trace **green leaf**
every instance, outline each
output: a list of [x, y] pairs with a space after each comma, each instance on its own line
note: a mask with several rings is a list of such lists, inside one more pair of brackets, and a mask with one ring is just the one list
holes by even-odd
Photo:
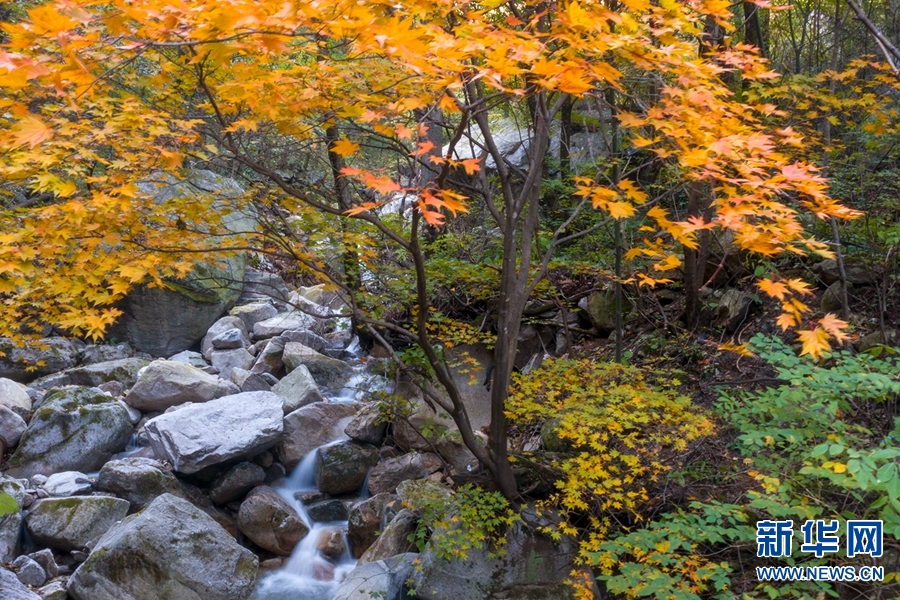
[[6, 493], [0, 492], [0, 517], [4, 517], [10, 514], [13, 514], [19, 511], [18, 505], [15, 499], [10, 495]]

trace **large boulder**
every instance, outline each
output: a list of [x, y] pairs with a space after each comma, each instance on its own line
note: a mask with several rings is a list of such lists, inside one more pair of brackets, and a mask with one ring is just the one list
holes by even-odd
[[50, 474], [62, 471], [74, 471], [89, 472], [96, 471], [116, 453], [124, 449], [132, 433], [132, 424], [125, 406], [94, 388], [70, 387], [49, 392], [40, 407], [34, 414], [15, 452], [8, 461], [6, 473], [15, 477], [30, 477], [36, 474]]
[[324, 397], [320, 393], [318, 386], [309, 371], [304, 365], [301, 365], [288, 374], [272, 387], [271, 391], [282, 397], [284, 402], [284, 413], [288, 414], [307, 405], [324, 401]]
[[352, 369], [347, 363], [324, 355], [298, 342], [287, 342], [284, 347], [283, 358], [284, 365], [289, 373], [301, 366], [306, 366], [318, 385], [334, 391], [340, 390], [352, 374]]
[[32, 383], [32, 387], [41, 390], [70, 385], [96, 387], [108, 382], [115, 381], [122, 383], [127, 388], [135, 384], [140, 370], [150, 364], [150, 360], [137, 357], [129, 357], [109, 361], [93, 363], [85, 366], [77, 367], [44, 377]]
[[10, 563], [19, 555], [23, 517], [22, 511], [24, 504], [26, 486], [27, 482], [22, 480], [18, 480], [0, 475], [0, 563]]
[[16, 446], [27, 428], [27, 424], [23, 418], [6, 405], [0, 404], [0, 435], [5, 441], [8, 449]]
[[386, 432], [388, 424], [381, 412], [377, 404], [366, 404], [344, 429], [344, 433], [353, 440], [378, 446], [382, 444], [386, 436]]
[[106, 532], [118, 521], [124, 518], [128, 512], [129, 503], [122, 499], [105, 496], [74, 496], [66, 498], [51, 498], [39, 500], [32, 505], [26, 518], [26, 527], [34, 542], [40, 546], [67, 551], [83, 549]]
[[370, 493], [375, 494], [384, 492], [393, 493], [399, 484], [407, 480], [424, 478], [442, 468], [444, 463], [438, 456], [432, 453], [409, 453], [396, 458], [391, 458], [381, 462], [374, 467], [369, 475], [368, 486]]
[[0, 378], [0, 405], [7, 406], [21, 416], [25, 415], [29, 415], [32, 409], [32, 402], [24, 387], [16, 382], [6, 378]]
[[145, 428], [148, 440], [157, 457], [163, 458], [173, 465], [176, 471], [184, 473], [194, 473], [208, 466], [256, 454], [280, 441], [283, 429], [282, 398], [270, 392], [244, 392], [198, 404], [193, 404], [159, 416], [147, 422]]
[[352, 556], [359, 558], [374, 543], [383, 529], [385, 523], [389, 522], [397, 513], [400, 509], [400, 503], [396, 495], [381, 493], [373, 496], [353, 507], [350, 512], [348, 519], [348, 538], [351, 546]]
[[[400, 600], [403, 596], [404, 585], [415, 565], [417, 554], [413, 553], [408, 553], [390, 557], [384, 560], [379, 560], [360, 565], [348, 574], [335, 593], [332, 600], [370, 600], [374, 598], [386, 600]], [[445, 599], [450, 596], [440, 596]]]
[[576, 569], [577, 544], [565, 539], [558, 544], [526, 525], [518, 524], [508, 533], [505, 554], [501, 557], [491, 556], [487, 548], [470, 548], [465, 559], [440, 559], [430, 543], [420, 555], [417, 567], [411, 574], [410, 580], [420, 597], [452, 598], [456, 600], [482, 600], [486, 598], [527, 598], [537, 600], [561, 600], [573, 598], [572, 588], [565, 582]]
[[212, 343], [214, 339], [228, 331], [236, 329], [239, 333], [244, 346], [249, 346], [249, 338], [248, 331], [242, 319], [236, 316], [229, 315], [221, 318], [211, 325], [204, 336], [201, 341], [201, 353], [207, 361], [211, 359], [211, 354], [214, 348]]
[[11, 379], [15, 381], [27, 381], [32, 380], [41, 375], [58, 372], [76, 366], [80, 359], [80, 354], [84, 346], [83, 342], [60, 337], [50, 337], [27, 342], [23, 345], [19, 345], [6, 338], [0, 338], [0, 377]]
[[379, 450], [374, 446], [351, 441], [343, 441], [320, 448], [317, 453], [315, 467], [315, 476], [317, 487], [321, 492], [332, 495], [338, 495], [355, 491], [361, 487], [370, 469], [378, 463], [379, 457]]
[[269, 302], [252, 302], [252, 303], [236, 306], [229, 312], [229, 316], [237, 317], [241, 319], [245, 327], [245, 332], [253, 331], [253, 327], [256, 323], [273, 317], [278, 314], [278, 310]]
[[111, 493], [130, 502], [132, 512], [141, 510], [150, 504], [154, 499], [163, 494], [168, 493], [181, 496], [181, 487], [179, 482], [169, 469], [157, 460], [141, 457], [127, 457], [122, 459], [114, 460], [107, 462], [100, 471], [96, 487], [101, 491]]
[[237, 524], [240, 531], [257, 545], [269, 551], [282, 556], [289, 556], [293, 549], [307, 534], [309, 530], [292, 506], [288, 503], [273, 488], [261, 486], [252, 490], [241, 504], [238, 515]]
[[409, 509], [402, 509], [393, 517], [374, 542], [359, 559], [359, 565], [385, 559], [406, 552], [415, 551], [415, 544], [411, 541], [418, 527], [418, 517], [415, 512]]
[[0, 597], [4, 600], [42, 600], [41, 596], [31, 590], [22, 583], [12, 571], [4, 568], [0, 568]]
[[[123, 314], [109, 332], [109, 336], [127, 340], [136, 349], [158, 357], [168, 356], [189, 348], [202, 338], [211, 324], [235, 303], [241, 293], [246, 259], [244, 254], [226, 255], [214, 252], [213, 247], [225, 241], [221, 235], [209, 235], [208, 239], [213, 257], [210, 261], [197, 263], [186, 278], [176, 281], [167, 281], [167, 288], [140, 286], [130, 292], [120, 306]], [[206, 170], [196, 170], [182, 181], [166, 174], [155, 174], [153, 180], [139, 184], [140, 190], [161, 204], [174, 198], [201, 197], [205, 199], [214, 198], [214, 207], [222, 213], [222, 229], [234, 233], [252, 231], [256, 229], [256, 216], [251, 210], [238, 208], [238, 200], [245, 192], [236, 181]]]
[[232, 372], [236, 369], [246, 371], [253, 367], [256, 358], [241, 346], [240, 348], [222, 349], [213, 350], [210, 360], [212, 365], [219, 373], [220, 378], [231, 380]]
[[214, 479], [210, 487], [209, 497], [212, 502], [221, 505], [239, 499], [256, 486], [262, 484], [266, 478], [266, 473], [260, 465], [244, 461], [234, 466]]
[[[876, 284], [881, 278], [881, 267], [876, 265], [872, 266], [866, 265], [861, 261], [845, 259], [844, 268], [847, 283], [858, 286]], [[822, 279], [825, 284], [829, 285], [840, 281], [840, 269], [835, 259], [827, 259], [813, 266], [812, 271]]]
[[164, 411], [168, 408], [188, 402], [200, 403], [238, 392], [238, 388], [232, 383], [205, 372], [200, 369], [185, 363], [175, 361], [159, 360], [150, 364], [140, 375], [137, 381], [124, 399], [127, 404], [145, 412]]
[[275, 449], [279, 460], [289, 470], [294, 468], [308, 453], [325, 444], [340, 438], [347, 423], [359, 407], [357, 403], [336, 403], [318, 402], [300, 408], [284, 417], [284, 437]]
[[87, 559], [77, 570], [69, 581], [68, 592], [76, 600], [245, 600], [252, 592], [258, 568], [258, 559], [248, 550], [242, 547], [214, 520], [188, 502], [169, 494], [164, 494], [156, 499], [143, 511], [127, 518], [101, 538]]
[[280, 313], [275, 316], [265, 320], [255, 323], [253, 327], [253, 334], [256, 339], [264, 339], [278, 336], [287, 331], [294, 330], [305, 330], [313, 328], [315, 324], [315, 317], [300, 311], [292, 311], [290, 312]]
[[243, 289], [238, 304], [244, 304], [262, 301], [271, 301], [277, 305], [285, 306], [290, 300], [290, 290], [281, 277], [276, 274], [247, 268], [243, 280]]

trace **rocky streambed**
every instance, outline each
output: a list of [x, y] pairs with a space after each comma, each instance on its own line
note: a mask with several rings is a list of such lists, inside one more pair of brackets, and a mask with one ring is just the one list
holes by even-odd
[[[547, 591], [546, 598], [566, 597], [559, 584], [572, 568], [572, 550], [552, 547], [523, 529], [512, 536], [512, 558], [498, 559], [473, 553], [471, 560], [454, 566], [427, 554], [415, 554], [408, 539], [419, 518], [403, 501], [420, 486], [447, 486], [454, 474], [474, 466], [451, 424], [427, 438], [416, 428], [440, 420], [411, 385], [388, 383], [378, 373], [379, 358], [364, 356], [351, 335], [338, 298], [319, 287], [290, 290], [276, 277], [249, 271], [239, 303], [211, 325], [195, 347], [161, 359], [128, 344], [89, 345], [55, 336], [23, 349], [10, 347], [0, 366], [0, 433], [6, 449], [0, 482], [0, 598], [7, 600], [244, 600], [395, 599], [403, 597], [407, 579], [436, 598], [516, 597], [518, 587]], [[403, 422], [385, 423], [377, 405], [386, 390], [406, 398], [409, 406]], [[486, 390], [461, 372], [476, 427], [487, 423]], [[245, 293], [262, 282], [277, 294]]]

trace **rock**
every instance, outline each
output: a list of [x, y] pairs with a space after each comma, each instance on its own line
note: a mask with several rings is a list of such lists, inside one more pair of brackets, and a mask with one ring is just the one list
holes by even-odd
[[274, 317], [278, 314], [278, 310], [269, 302], [256, 302], [248, 304], [240, 305], [233, 308], [228, 315], [240, 318], [244, 324], [246, 332], [253, 331], [253, 326], [258, 322]]
[[237, 523], [240, 531], [260, 547], [282, 556], [288, 556], [300, 540], [308, 534], [309, 530], [294, 509], [273, 489], [263, 485], [252, 490], [240, 507]]
[[415, 551], [415, 545], [409, 540], [417, 529], [418, 517], [411, 509], [402, 509], [390, 521], [375, 541], [358, 560], [360, 565], [375, 561], [387, 559], [393, 556], [407, 552]]
[[209, 497], [212, 502], [222, 505], [242, 497], [255, 486], [262, 484], [265, 480], [265, 470], [259, 465], [248, 462], [241, 462], [214, 479], [210, 488]]
[[[847, 283], [855, 285], [870, 285], [878, 282], [881, 278], [881, 269], [877, 265], [870, 268], [861, 262], [845, 259], [844, 264]], [[830, 285], [841, 280], [837, 261], [833, 259], [827, 259], [813, 266], [812, 271], [816, 274], [824, 281], [826, 285]]]
[[126, 500], [131, 504], [131, 511], [137, 511], [142, 510], [156, 498], [166, 493], [181, 495], [179, 483], [173, 474], [159, 461], [147, 458], [135, 457], [128, 457], [106, 463], [100, 471], [97, 484], [98, 489], [104, 492], [108, 492]]
[[396, 495], [401, 500], [404, 505], [412, 505], [416, 506], [420, 505], [428, 499], [436, 497], [438, 495], [451, 495], [452, 493], [449, 488], [431, 479], [417, 479], [415, 480], [408, 480], [403, 482], [397, 486]]
[[[490, 425], [490, 391], [483, 385], [492, 356], [484, 347], [476, 345], [462, 345], [446, 352], [452, 375], [467, 411], [474, 432], [479, 432]], [[433, 446], [443, 443], [442, 438], [459, 434], [458, 429], [452, 419], [441, 410], [438, 414], [422, 399], [422, 390], [409, 382], [401, 381], [394, 394], [410, 401], [409, 412], [405, 419], [394, 420], [394, 436], [400, 446], [422, 450], [430, 450]], [[450, 402], [442, 390], [433, 388], [429, 390]], [[432, 431], [429, 436], [422, 436], [423, 428]], [[446, 443], [456, 443], [452, 440]]]
[[0, 405], [7, 406], [21, 416], [26, 417], [31, 413], [32, 407], [32, 403], [31, 399], [23, 386], [7, 378], [0, 378]]
[[40, 587], [47, 581], [47, 575], [42, 567], [35, 561], [27, 556], [19, 556], [12, 564], [12, 568], [20, 582], [28, 586], [35, 587]]
[[376, 447], [351, 441], [346, 441], [333, 444], [320, 448], [317, 454], [315, 468], [316, 483], [319, 490], [330, 495], [338, 495], [354, 491], [361, 487], [370, 469], [378, 463], [380, 453]]
[[859, 352], [864, 352], [877, 346], [888, 345], [896, 345], [900, 339], [896, 330], [889, 328], [886, 331], [887, 337], [884, 336], [881, 330], [877, 330], [862, 337], [856, 342], [856, 347]]
[[33, 560], [41, 566], [48, 579], [52, 579], [58, 576], [59, 572], [59, 569], [51, 550], [47, 549], [44, 549], [37, 552], [27, 555]]
[[724, 326], [726, 331], [730, 333], [736, 331], [746, 320], [752, 306], [753, 300], [753, 296], [736, 289], [728, 289], [718, 301], [716, 324], [720, 326]]
[[507, 537], [506, 554], [502, 557], [491, 558], [486, 549], [470, 549], [465, 560], [457, 559], [450, 560], [438, 558], [430, 543], [419, 557], [417, 568], [411, 572], [410, 579], [419, 596], [425, 598], [439, 597], [460, 600], [482, 600], [486, 598], [527, 598], [537, 600], [560, 600], [573, 598], [572, 588], [565, 583], [576, 568], [577, 544], [567, 540], [557, 544], [544, 535], [536, 533], [530, 528], [520, 524], [513, 527]]
[[[595, 292], [578, 302], [578, 307], [583, 311], [591, 325], [596, 328], [601, 335], [608, 335], [614, 331], [616, 326], [615, 297], [614, 289]], [[623, 301], [623, 314], [627, 310], [628, 304]]]
[[19, 442], [27, 427], [27, 425], [23, 418], [6, 405], [0, 404], [0, 435], [5, 441], [8, 448], [14, 448]]
[[386, 436], [387, 422], [383, 417], [377, 405], [371, 404], [366, 404], [354, 417], [344, 429], [344, 433], [353, 440], [378, 446], [382, 444]]
[[272, 387], [272, 391], [282, 397], [284, 414], [288, 414], [307, 405], [326, 400], [321, 394], [315, 381], [306, 366], [301, 365], [289, 373]]
[[62, 581], [54, 581], [40, 588], [38, 592], [42, 600], [67, 600], [69, 597], [67, 592], [65, 583]]
[[312, 521], [317, 522], [327, 522], [344, 521], [348, 519], [348, 511], [345, 505], [342, 501], [335, 499], [328, 499], [307, 505], [307, 514]]
[[409, 453], [402, 456], [385, 460], [379, 463], [374, 467], [369, 475], [368, 486], [370, 493], [375, 494], [384, 492], [393, 493], [401, 482], [412, 479], [421, 479], [443, 468], [443, 461], [436, 455], [432, 453]]
[[56, 473], [49, 476], [47, 481], [43, 484], [43, 488], [52, 497], [66, 497], [85, 494], [89, 494], [93, 489], [93, 485], [86, 475], [80, 472], [74, 471], [65, 471], [67, 472]]
[[243, 348], [249, 346], [249, 331], [244, 324], [243, 320], [238, 317], [232, 316], [226, 316], [221, 318], [211, 325], [201, 341], [201, 353], [206, 360], [210, 360], [213, 347], [212, 340], [224, 333], [234, 329], [238, 330], [241, 334]]
[[15, 452], [7, 464], [7, 474], [17, 477], [27, 477], [39, 473], [44, 474], [70, 470], [89, 472], [97, 470], [116, 453], [124, 449], [132, 433], [132, 425], [127, 411], [120, 403], [93, 388], [71, 387], [49, 392], [44, 401], [32, 418]]
[[357, 410], [358, 405], [354, 403], [335, 403], [318, 402], [303, 407], [284, 416], [284, 437], [275, 449], [277, 458], [289, 470], [294, 468], [308, 453], [325, 444], [340, 438], [347, 422]]
[[290, 299], [290, 290], [279, 275], [251, 269], [246, 269], [243, 282], [243, 290], [237, 304], [247, 304], [256, 301], [273, 301], [277, 304], [286, 305]]
[[358, 558], [374, 543], [384, 526], [399, 510], [397, 496], [390, 494], [383, 493], [375, 495], [353, 507], [350, 511], [348, 521], [348, 537], [351, 547], [352, 555]]
[[232, 382], [236, 384], [243, 392], [258, 391], [271, 391], [271, 385], [261, 374], [253, 373], [244, 369], [236, 368], [231, 371], [230, 377]]
[[185, 363], [162, 360], [158, 360], [150, 364], [140, 375], [137, 382], [125, 397], [125, 402], [131, 406], [145, 412], [164, 411], [168, 408], [188, 402], [200, 403], [238, 392], [237, 387], [232, 384]]
[[0, 562], [5, 563], [10, 562], [19, 554], [21, 531], [23, 521], [22, 508], [24, 508], [26, 495], [25, 490], [25, 482], [0, 475]]
[[163, 598], [175, 600], [245, 600], [254, 588], [259, 560], [248, 550], [240, 546], [219, 524], [187, 501], [165, 493], [156, 499], [143, 511], [128, 518], [100, 539], [87, 559], [71, 577], [68, 588], [69, 594], [76, 600], [158, 600]]
[[[380, 560], [359, 565], [348, 574], [335, 593], [331, 600], [370, 600], [374, 598], [382, 598], [386, 600], [395, 600], [400, 598], [406, 581], [412, 572], [418, 554], [410, 553], [391, 557], [385, 560]], [[451, 596], [436, 596], [442, 598], [451, 598]]]
[[65, 551], [80, 550], [105, 533], [118, 521], [125, 517], [129, 508], [129, 503], [122, 499], [105, 496], [74, 496], [67, 498], [50, 498], [37, 501], [31, 508], [26, 518], [26, 527], [34, 542], [39, 545]]
[[148, 359], [133, 357], [97, 363], [85, 366], [73, 368], [38, 380], [32, 383], [32, 387], [39, 390], [44, 390], [67, 385], [73, 385], [89, 387], [96, 387], [111, 382], [121, 382], [126, 388], [135, 385], [139, 371], [151, 363]]
[[320, 531], [316, 546], [316, 549], [329, 559], [336, 560], [340, 559], [346, 551], [343, 532], [341, 530], [332, 528], [333, 529], [325, 529]]
[[[58, 337], [52, 337], [26, 342], [24, 346], [17, 345], [7, 338], [0, 338], [0, 378], [6, 378], [17, 381], [29, 381], [41, 375], [59, 372], [75, 366], [79, 362], [81, 349], [85, 346], [81, 341]], [[4, 391], [0, 390], [1, 399]]]
[[88, 344], [83, 348], [81, 362], [84, 365], [115, 361], [128, 358], [134, 356], [134, 350], [127, 342], [118, 344]]
[[233, 348], [235, 349], [215, 350], [211, 353], [211, 360], [212, 366], [218, 370], [220, 378], [225, 379], [230, 379], [231, 371], [236, 368], [247, 370], [253, 366], [256, 358], [244, 348]]
[[197, 404], [192, 404], [172, 413], [163, 414], [147, 422], [145, 428], [148, 440], [156, 455], [172, 464], [177, 472], [194, 473], [208, 466], [256, 454], [268, 448], [280, 440], [283, 428], [282, 398], [270, 392], [245, 392]]
[[324, 353], [333, 346], [327, 339], [309, 330], [294, 330], [283, 332], [279, 337], [286, 342], [296, 342], [304, 345], [320, 353]]
[[[841, 285], [839, 281], [837, 281], [829, 286], [823, 294], [820, 303], [821, 312], [829, 313], [830, 312], [838, 314], [840, 313], [843, 307], [843, 303]], [[852, 284], [848, 284], [849, 288]]]
[[209, 366], [206, 360], [201, 353], [187, 350], [185, 350], [169, 357], [167, 360], [171, 362], [178, 362], [188, 364], [199, 369]]
[[264, 339], [278, 336], [287, 331], [294, 330], [304, 330], [311, 329], [315, 323], [315, 317], [299, 311], [292, 311], [290, 312], [280, 313], [273, 317], [256, 323], [253, 328], [253, 334], [256, 339]]
[[232, 328], [215, 336], [211, 341], [213, 349], [218, 350], [222, 350], [244, 348], [248, 346], [249, 341], [242, 330], [237, 328]]
[[318, 385], [333, 391], [340, 390], [352, 374], [352, 368], [345, 362], [323, 355], [308, 347], [296, 342], [287, 342], [284, 347], [283, 360], [286, 368], [289, 373], [301, 366], [306, 366]]
[[23, 584], [19, 580], [13, 572], [4, 568], [0, 568], [0, 597], [4, 600], [42, 600], [40, 596], [30, 590]]
[[262, 373], [275, 374], [281, 372], [284, 366], [283, 361], [283, 354], [285, 341], [279, 336], [262, 342], [257, 342], [257, 348], [260, 344], [264, 344], [263, 348], [258, 352], [255, 363], [251, 369], [251, 373], [262, 374]]

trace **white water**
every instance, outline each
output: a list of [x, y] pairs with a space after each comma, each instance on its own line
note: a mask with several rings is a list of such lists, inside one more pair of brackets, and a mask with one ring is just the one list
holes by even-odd
[[[276, 488], [280, 495], [293, 506], [310, 531], [295, 548], [283, 567], [277, 571], [262, 577], [250, 600], [330, 600], [347, 574], [355, 568], [357, 561], [352, 557], [349, 542], [346, 535], [347, 522], [316, 523], [311, 520], [303, 503], [295, 497], [298, 492], [318, 492], [315, 481], [315, 463], [318, 449], [305, 456], [282, 486]], [[368, 391], [386, 384], [379, 377], [366, 372], [363, 364], [357, 364], [348, 382], [340, 392], [328, 395], [329, 402], [361, 401]], [[343, 535], [344, 553], [336, 559], [329, 559], [319, 551], [321, 536], [332, 534], [336, 529]], [[346, 351], [357, 359], [362, 352], [355, 337]], [[368, 497], [367, 488], [365, 482], [355, 503]], [[325, 445], [348, 439], [342, 434]]]

